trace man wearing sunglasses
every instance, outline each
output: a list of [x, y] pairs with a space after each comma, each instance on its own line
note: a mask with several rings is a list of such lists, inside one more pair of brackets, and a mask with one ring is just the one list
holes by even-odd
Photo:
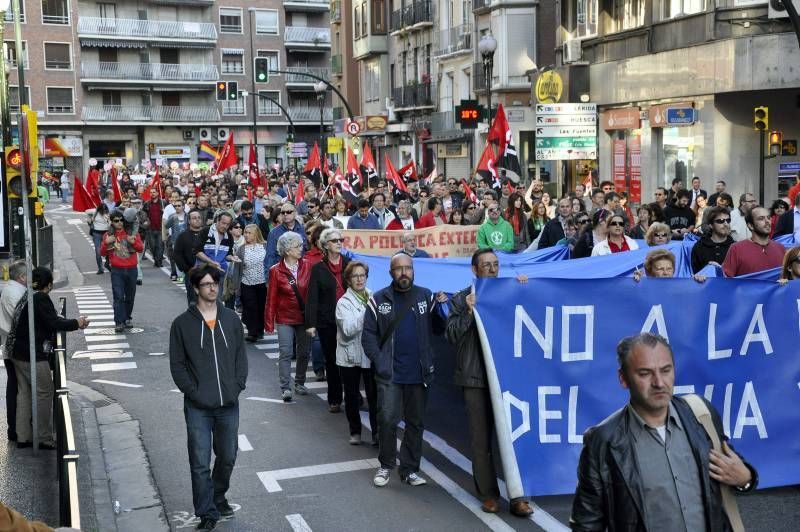
[[269, 233], [267, 244], [267, 262], [266, 267], [267, 269], [278, 263], [280, 257], [277, 250], [277, 244], [279, 237], [288, 231], [292, 231], [297, 233], [302, 237], [304, 245], [303, 250], [307, 249], [307, 237], [303, 225], [296, 221], [296, 211], [295, 206], [291, 203], [287, 202], [280, 205], [280, 209], [283, 219], [283, 223], [273, 228]]
[[[142, 253], [144, 249], [143, 243], [137, 232], [130, 234], [126, 230], [122, 213], [116, 211], [110, 216], [111, 227], [103, 238], [100, 251], [101, 256], [108, 256], [110, 264], [113, 300], [113, 309], [115, 325], [115, 332], [122, 332], [124, 328], [132, 326], [131, 320], [136, 290], [138, 257], [137, 253]], [[136, 216], [135, 211], [131, 215]]]
[[700, 241], [693, 246], [691, 254], [691, 260], [693, 273], [697, 273], [708, 264], [718, 266], [722, 265], [730, 247], [735, 242], [731, 235], [731, 217], [727, 208], [721, 207], [710, 207], [705, 214], [705, 223], [710, 229], [705, 232]]

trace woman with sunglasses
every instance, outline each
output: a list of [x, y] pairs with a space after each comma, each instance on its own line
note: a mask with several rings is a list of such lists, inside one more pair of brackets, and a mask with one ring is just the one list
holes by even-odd
[[345, 293], [344, 272], [349, 262], [347, 258], [341, 255], [343, 238], [340, 230], [329, 228], [321, 233], [319, 243], [325, 256], [323, 260], [311, 268], [305, 316], [305, 325], [308, 335], [314, 338], [318, 333], [325, 361], [328, 384], [328, 400], [330, 413], [337, 413], [341, 411], [342, 395], [342, 384], [336, 361], [336, 333], [335, 311], [337, 302]]
[[608, 255], [638, 249], [638, 244], [636, 241], [625, 234], [625, 220], [622, 215], [617, 214], [613, 214], [608, 218], [607, 225], [607, 238], [597, 243], [592, 250], [591, 256], [597, 256]]
[[608, 231], [607, 222], [612, 213], [604, 209], [600, 209], [591, 216], [591, 226], [585, 225], [576, 243], [570, 258], [582, 258], [591, 256], [594, 246], [606, 239]]
[[661, 222], [651, 223], [645, 235], [645, 239], [649, 247], [666, 244], [671, 241], [671, 232], [669, 226], [666, 224]]
[[800, 279], [800, 246], [788, 249], [785, 254], [782, 265], [781, 274], [779, 281], [780, 284], [784, 285], [790, 281]]

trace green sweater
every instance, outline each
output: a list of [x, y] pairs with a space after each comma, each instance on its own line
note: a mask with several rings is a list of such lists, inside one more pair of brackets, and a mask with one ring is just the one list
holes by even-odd
[[497, 224], [492, 223], [488, 217], [480, 227], [477, 234], [477, 243], [479, 249], [488, 248], [505, 251], [513, 251], [514, 245], [514, 237], [512, 225], [502, 218], [499, 218]]

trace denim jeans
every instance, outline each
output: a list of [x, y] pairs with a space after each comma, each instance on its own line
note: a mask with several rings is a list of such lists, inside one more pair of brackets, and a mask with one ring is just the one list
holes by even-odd
[[113, 298], [113, 307], [115, 324], [120, 325], [124, 324], [127, 320], [131, 319], [136, 291], [137, 272], [137, 268], [112, 268], [111, 275], [111, 279]]
[[308, 365], [311, 339], [308, 335], [305, 329], [305, 325], [292, 325], [276, 324], [278, 336], [279, 350], [279, 379], [281, 390], [292, 390], [291, 367], [292, 356], [296, 353], [296, 361], [295, 382], [298, 384], [304, 384]]
[[92, 230], [92, 238], [94, 243], [95, 249], [95, 255], [98, 271], [98, 272], [103, 271], [103, 258], [100, 254], [100, 251], [102, 243], [103, 232], [96, 231]]
[[4, 364], [7, 377], [6, 392], [7, 431], [8, 440], [16, 440], [16, 420], [17, 398], [18, 388], [16, 372], [14, 363], [12, 359], [5, 359]]
[[161, 267], [163, 260], [163, 243], [161, 235], [161, 230], [160, 228], [156, 230], [147, 230], [147, 237], [148, 245], [154, 262], [154, 266]]
[[398, 384], [378, 381], [378, 423], [379, 459], [381, 467], [392, 470], [395, 466], [397, 459], [397, 450], [396, 437], [397, 425], [401, 419], [405, 422], [405, 429], [399, 456], [400, 460], [399, 473], [404, 477], [419, 470], [422, 453], [423, 434], [424, 430], [423, 419], [427, 398], [427, 388], [422, 384]]
[[319, 336], [316, 336], [312, 341], [311, 358], [313, 369], [315, 373], [322, 371], [326, 368], [325, 364], [325, 360], [319, 340]]
[[190, 279], [188, 274], [184, 274], [184, 283], [187, 295], [187, 305], [191, 306], [192, 304], [197, 302], [197, 294], [191, 284]]
[[[188, 398], [184, 398], [184, 413], [187, 426], [187, 440], [191, 477], [194, 512], [197, 517], [219, 520], [220, 516], [217, 505], [226, 501], [225, 495], [229, 488], [231, 475], [235, 464], [238, 448], [239, 407], [238, 402], [232, 406], [209, 409], [203, 409], [193, 406]], [[210, 466], [212, 448], [215, 456], [213, 471]]]

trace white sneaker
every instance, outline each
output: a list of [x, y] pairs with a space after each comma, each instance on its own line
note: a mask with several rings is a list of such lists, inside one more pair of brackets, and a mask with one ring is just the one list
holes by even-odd
[[374, 477], [373, 482], [376, 487], [382, 487], [388, 484], [390, 476], [390, 470], [383, 468], [379, 468]]
[[282, 397], [283, 401], [288, 403], [292, 401], [292, 394], [291, 390], [284, 390], [282, 393]]
[[416, 473], [411, 473], [402, 480], [412, 486], [418, 486], [427, 484], [427, 481]]

